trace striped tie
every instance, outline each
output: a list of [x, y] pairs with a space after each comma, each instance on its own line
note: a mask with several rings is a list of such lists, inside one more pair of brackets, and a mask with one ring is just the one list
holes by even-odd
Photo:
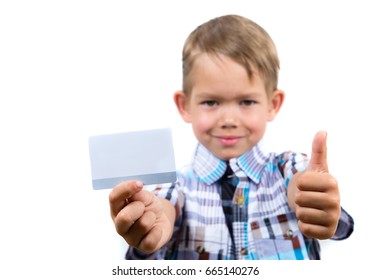
[[231, 179], [234, 175], [234, 174], [231, 168], [227, 162], [227, 167], [226, 171], [220, 180], [221, 188], [221, 193], [223, 212], [224, 212], [227, 225], [232, 242], [231, 255], [231, 257], [236, 259], [235, 252], [236, 251], [232, 225], [233, 221], [233, 207], [232, 202], [236, 186], [232, 184], [232, 180]]

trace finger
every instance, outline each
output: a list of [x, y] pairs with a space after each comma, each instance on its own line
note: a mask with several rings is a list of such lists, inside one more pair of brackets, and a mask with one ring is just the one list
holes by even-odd
[[295, 202], [298, 206], [302, 207], [306, 207], [310, 208], [319, 209], [327, 208], [328, 207], [326, 204], [327, 202], [325, 198], [326, 198], [326, 194], [320, 192], [304, 191], [306, 192], [300, 191], [298, 191], [295, 195]]
[[297, 188], [302, 191], [306, 191], [329, 192], [333, 190], [335, 190], [334, 191], [338, 189], [338, 183], [336, 179], [331, 174], [327, 173], [320, 173], [312, 171], [305, 171], [298, 176], [296, 184], [297, 184]]
[[122, 236], [127, 234], [130, 229], [141, 216], [143, 215], [145, 207], [144, 207], [143, 203], [142, 203], [138, 201], [134, 201], [128, 205], [123, 208], [117, 215], [114, 220], [117, 232]]
[[151, 211], [155, 213], [157, 215], [155, 216], [160, 215], [161, 211], [163, 208], [163, 206], [160, 200], [154, 193], [147, 191], [144, 190], [133, 195], [129, 200], [130, 201], [139, 201], [143, 203], [145, 207], [145, 211]]
[[295, 204], [302, 207], [306, 207], [324, 210], [336, 209], [339, 207], [340, 201], [340, 197], [339, 193], [335, 191], [331, 193], [314, 191], [298, 191], [295, 195]]
[[312, 208], [302, 207], [297, 207], [296, 210], [296, 216], [299, 220], [303, 222], [303, 223], [320, 225], [324, 226], [328, 226], [330, 225], [332, 221], [329, 217], [328, 213], [324, 211]]
[[140, 244], [141, 241], [144, 237], [151, 229], [156, 221], [156, 215], [152, 212], [144, 212], [142, 216], [133, 224], [127, 232], [125, 239], [129, 245], [136, 247]]
[[139, 181], [124, 181], [119, 184], [114, 188], [112, 190], [109, 195], [109, 199], [111, 214], [112, 218], [115, 218], [117, 215], [125, 205], [128, 199], [134, 195], [136, 193], [143, 189], [143, 183]]
[[321, 239], [323, 239], [321, 240], [330, 238], [333, 234], [333, 230], [329, 230], [329, 228], [325, 226], [307, 223], [305, 223], [299, 220], [298, 223], [299, 230], [307, 237], [312, 238]]
[[158, 226], [154, 226], [148, 233], [141, 241], [138, 247], [142, 252], [148, 253], [152, 252], [161, 248], [162, 247], [158, 244], [161, 244], [161, 240], [163, 236], [163, 230]]
[[328, 173], [327, 154], [327, 148], [326, 144], [327, 140], [327, 133], [323, 131], [319, 131], [315, 136], [312, 145], [312, 151], [311, 158], [309, 163], [308, 170], [312, 171], [323, 172]]

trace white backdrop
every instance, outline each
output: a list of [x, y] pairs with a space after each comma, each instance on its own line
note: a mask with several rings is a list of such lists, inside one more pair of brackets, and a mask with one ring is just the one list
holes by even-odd
[[20, 265], [27, 275], [56, 269], [55, 263], [67, 269], [78, 269], [82, 260], [91, 261], [93, 265], [101, 260], [119, 260], [123, 258], [125, 244], [116, 233], [109, 214], [108, 191], [93, 191], [91, 186], [88, 147], [88, 137], [92, 135], [153, 128], [172, 127], [177, 167], [187, 164], [194, 147], [194, 138], [190, 127], [182, 122], [173, 104], [172, 93], [181, 87], [181, 50], [185, 39], [196, 26], [216, 16], [231, 13], [241, 14], [254, 20], [269, 32], [276, 43], [281, 61], [280, 88], [286, 91], [287, 98], [278, 118], [268, 126], [267, 139], [272, 148], [277, 151], [290, 149], [310, 153], [312, 138], [317, 130], [328, 131], [328, 156], [330, 170], [338, 179], [342, 196], [342, 204], [352, 215], [356, 221], [355, 231], [351, 238], [341, 242], [327, 241], [323, 243], [323, 260], [333, 261], [365, 257], [366, 247], [367, 198], [366, 190], [369, 186], [366, 163], [370, 157], [368, 123], [370, 119], [369, 101], [370, 89], [369, 82], [371, 62], [369, 32], [371, 21], [365, 1], [201, 1], [85, 1], [0, 1], [0, 206], [1, 224], [0, 253], [7, 261], [4, 267], [13, 272]]

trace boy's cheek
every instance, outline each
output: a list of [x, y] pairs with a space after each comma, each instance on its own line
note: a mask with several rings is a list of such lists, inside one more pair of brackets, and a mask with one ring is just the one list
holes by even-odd
[[197, 129], [198, 132], [205, 132], [211, 129], [212, 127], [212, 123], [211, 118], [208, 117], [204, 115], [198, 115], [200, 116], [196, 116], [196, 118], [194, 118], [193, 125], [195, 129]]

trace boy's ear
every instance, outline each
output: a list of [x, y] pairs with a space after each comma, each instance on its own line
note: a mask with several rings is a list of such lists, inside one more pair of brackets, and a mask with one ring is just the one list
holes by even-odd
[[281, 90], [275, 89], [269, 101], [267, 102], [270, 102], [269, 107], [268, 117], [268, 121], [273, 121], [278, 113], [284, 101], [285, 95], [285, 93]]
[[175, 92], [173, 97], [179, 113], [184, 121], [188, 123], [192, 122], [191, 121], [191, 115], [189, 109], [187, 98], [185, 95], [183, 91], [178, 91], [176, 92]]

